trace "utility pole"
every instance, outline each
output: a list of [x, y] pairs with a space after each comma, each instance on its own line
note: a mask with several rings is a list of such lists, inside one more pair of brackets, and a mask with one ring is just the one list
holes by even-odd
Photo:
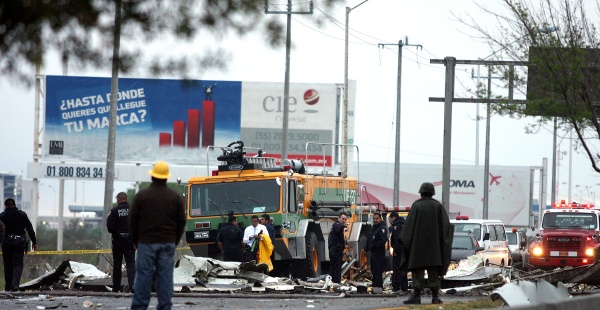
[[287, 23], [286, 46], [286, 66], [285, 71], [284, 94], [283, 124], [282, 136], [281, 155], [282, 160], [287, 157], [288, 139], [289, 106], [290, 61], [291, 35], [291, 14], [313, 14], [313, 1], [309, 3], [310, 8], [309, 12], [297, 11], [292, 11], [292, 1], [288, 0], [287, 11], [270, 11], [268, 1], [265, 1], [265, 14], [287, 14]]
[[399, 187], [400, 154], [400, 138], [401, 116], [401, 86], [402, 52], [402, 48], [405, 46], [414, 46], [422, 49], [422, 45], [416, 44], [408, 44], [408, 37], [405, 37], [405, 43], [401, 40], [396, 44], [391, 44], [379, 43], [377, 47], [384, 47], [387, 45], [398, 45], [398, 61], [397, 84], [397, 95], [396, 118], [396, 127], [395, 150], [394, 184], [393, 201], [393, 207], [400, 206], [399, 201], [400, 192]]

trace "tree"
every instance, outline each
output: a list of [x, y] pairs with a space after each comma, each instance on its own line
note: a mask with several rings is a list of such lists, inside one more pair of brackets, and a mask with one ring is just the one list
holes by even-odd
[[[502, 59], [504, 55], [513, 60], [528, 61], [529, 65], [516, 71], [514, 77], [515, 85], [523, 94], [527, 93], [528, 103], [524, 105], [509, 102], [493, 105], [493, 109], [496, 113], [513, 117], [536, 116], [536, 121], [528, 126], [528, 132], [535, 132], [544, 124], [556, 117], [560, 128], [565, 132], [574, 131], [594, 170], [600, 172], [598, 164], [600, 154], [597, 149], [600, 133], [598, 102], [600, 98], [598, 87], [600, 83], [600, 54], [597, 28], [587, 13], [599, 10], [598, 1], [592, 8], [590, 3], [583, 0], [561, 0], [525, 1], [502, 0], [502, 4], [508, 9], [506, 14], [490, 9], [483, 5], [478, 5], [485, 13], [492, 15], [500, 25], [495, 32], [479, 24], [471, 16], [456, 18], [476, 33], [476, 37], [488, 43], [494, 52], [493, 58]], [[505, 81], [509, 80], [510, 73], [506, 67], [493, 68], [502, 73]], [[478, 95], [483, 99], [486, 94], [478, 84]]]
[[[267, 1], [253, 0], [201, 0], [191, 1], [169, 0], [125, 0], [122, 5], [122, 39], [123, 43], [120, 53], [120, 70], [125, 73], [141, 67], [148, 68], [148, 72], [155, 75], [166, 74], [178, 75], [184, 78], [191, 72], [197, 72], [210, 67], [226, 67], [226, 48], [204, 46], [204, 51], [200, 52], [198, 47], [190, 45], [187, 53], [181, 51], [175, 55], [148, 55], [146, 50], [151, 44], [165, 42], [190, 42], [202, 36], [212, 39], [220, 39], [231, 33], [242, 36], [252, 32], [262, 32], [269, 45], [278, 46], [285, 41], [284, 19], [263, 13]], [[35, 0], [13, 0], [0, 2], [0, 72], [11, 80], [31, 84], [33, 80], [32, 67], [44, 61], [43, 54], [51, 50], [60, 51], [64, 61], [69, 60], [81, 67], [105, 68], [111, 63], [113, 18], [115, 5], [113, 0], [69, 0], [57, 1]], [[341, 0], [322, 0], [322, 6], [329, 8]], [[286, 4], [278, 7], [285, 12]]]

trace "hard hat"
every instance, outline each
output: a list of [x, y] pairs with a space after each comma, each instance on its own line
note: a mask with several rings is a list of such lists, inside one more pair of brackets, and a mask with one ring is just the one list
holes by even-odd
[[167, 179], [171, 177], [171, 175], [169, 172], [169, 168], [165, 161], [159, 161], [154, 164], [152, 170], [149, 171], [149, 174], [153, 177], [159, 179]]
[[429, 182], [423, 182], [419, 190], [419, 193], [429, 193], [433, 195], [435, 195], [435, 189], [433, 184]]

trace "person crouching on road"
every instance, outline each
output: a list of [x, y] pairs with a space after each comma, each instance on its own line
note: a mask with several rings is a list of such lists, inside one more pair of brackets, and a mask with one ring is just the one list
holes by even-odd
[[137, 250], [136, 271], [134, 287], [134, 295], [132, 300], [131, 309], [148, 309], [151, 296], [153, 274], [156, 273], [156, 292], [158, 300], [157, 309], [171, 309], [174, 290], [173, 283], [175, 250], [184, 232], [186, 217], [182, 196], [167, 187], [167, 179], [171, 176], [168, 165], [162, 161], [158, 161], [149, 172], [153, 183], [147, 188], [142, 190], [135, 195], [129, 213], [129, 230], [134, 246]]
[[400, 234], [400, 238], [403, 248], [402, 268], [406, 268], [412, 272], [413, 286], [413, 292], [409, 299], [405, 300], [403, 304], [421, 304], [420, 295], [425, 286], [424, 274], [426, 269], [428, 276], [428, 284], [432, 294], [432, 304], [439, 304], [444, 303], [439, 299], [440, 277], [446, 274], [450, 262], [453, 227], [450, 223], [448, 213], [441, 203], [431, 197], [436, 193], [433, 183], [426, 182], [421, 185], [419, 192], [422, 197], [413, 203], [403, 228]]
[[116, 195], [117, 202], [117, 206], [112, 208], [107, 219], [107, 231], [112, 234], [113, 258], [113, 270], [112, 281], [113, 283], [112, 292], [119, 292], [121, 287], [122, 269], [122, 264], [123, 256], [125, 259], [127, 276], [129, 289], [133, 289], [135, 274], [135, 249], [129, 233], [128, 221], [129, 205], [127, 201], [127, 193], [121, 192]]

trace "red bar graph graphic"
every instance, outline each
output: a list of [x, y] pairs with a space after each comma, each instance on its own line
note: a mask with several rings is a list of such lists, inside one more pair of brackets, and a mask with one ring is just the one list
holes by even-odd
[[203, 100], [202, 111], [202, 146], [205, 147], [212, 145], [214, 145], [214, 133], [215, 129], [214, 124], [215, 110], [214, 101], [210, 100]]
[[200, 128], [200, 111], [196, 109], [188, 109], [188, 135], [187, 148], [199, 148]]
[[185, 130], [186, 126], [185, 121], [181, 121], [177, 120], [173, 122], [173, 146], [180, 146], [185, 147], [185, 135], [186, 137]]
[[162, 132], [160, 133], [159, 134], [159, 147], [170, 147], [171, 145], [171, 133], [168, 133]]
[[[196, 109], [188, 109], [187, 120], [187, 132], [186, 129], [186, 121], [180, 120], [173, 121], [173, 130], [172, 134], [167, 132], [159, 132], [159, 147], [170, 147], [174, 146], [192, 148], [199, 148], [200, 144], [204, 147], [214, 145], [215, 136], [215, 105], [213, 100], [204, 100], [202, 103], [202, 110]], [[187, 143], [186, 141], [187, 134]]]

